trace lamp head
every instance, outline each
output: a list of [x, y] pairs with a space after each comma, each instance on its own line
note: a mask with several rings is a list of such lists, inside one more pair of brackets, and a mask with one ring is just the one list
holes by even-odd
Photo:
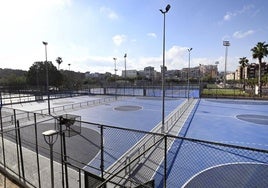
[[42, 133], [45, 137], [47, 137], [52, 136], [58, 134], [58, 131], [54, 130], [49, 130]]
[[228, 41], [223, 41], [223, 46], [230, 46], [230, 42]]
[[166, 13], [168, 12], [171, 7], [169, 4], [168, 4], [165, 9], [165, 11], [164, 11], [161, 9], [159, 9], [161, 13], [165, 14]]
[[168, 12], [171, 7], [169, 3], [166, 7], [166, 12]]
[[43, 41], [42, 43], [45, 45], [49, 44], [48, 43]]

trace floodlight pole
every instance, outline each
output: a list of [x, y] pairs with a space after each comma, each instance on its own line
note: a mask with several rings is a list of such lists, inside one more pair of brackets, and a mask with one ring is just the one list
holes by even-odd
[[190, 74], [190, 56], [192, 48], [188, 48], [190, 49], [187, 49], [189, 53], [188, 65], [187, 78], [187, 100], [189, 100], [189, 92], [190, 86], [189, 82]]
[[166, 14], [169, 10], [171, 6], [168, 4], [165, 9], [165, 10], [164, 12], [161, 8], [160, 11], [163, 15], [164, 16], [163, 31], [163, 57], [162, 74], [162, 123], [161, 132], [163, 133], [165, 132], [164, 127], [165, 115], [165, 16]]
[[125, 96], [125, 92], [126, 78], [126, 63], [127, 53], [125, 53], [124, 58], [125, 62], [124, 60], [125, 69], [124, 80], [125, 78], [124, 85], [124, 94]]
[[224, 45], [226, 47], [225, 52], [225, 65], [224, 80], [224, 88], [226, 88], [226, 76], [227, 62], [228, 48], [229, 45], [230, 47], [230, 42], [228, 41], [223, 41], [223, 47]]
[[48, 113], [50, 116], [50, 102], [49, 87], [49, 81], [48, 72], [48, 68], [47, 53], [47, 47], [48, 43], [43, 41], [43, 43], [45, 46], [45, 57], [46, 71], [46, 82], [47, 90], [48, 104]]
[[114, 61], [114, 66], [115, 78], [116, 80], [116, 70], [117, 72], [116, 65], [116, 60], [118, 59], [114, 57], [113, 59]]
[[218, 67], [219, 61], [217, 61], [215, 62], [216, 68], [216, 83], [217, 85], [218, 77]]
[[125, 73], [124, 76], [126, 81], [126, 62], [127, 54], [125, 53], [124, 57], [125, 63], [124, 61], [125, 69]]

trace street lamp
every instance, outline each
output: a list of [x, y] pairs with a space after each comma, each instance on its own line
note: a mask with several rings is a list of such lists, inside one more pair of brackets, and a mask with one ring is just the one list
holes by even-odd
[[189, 53], [188, 65], [187, 80], [187, 91], [188, 89], [187, 96], [188, 101], [189, 99], [189, 88], [190, 90], [189, 86], [190, 87], [189, 83], [190, 73], [190, 56], [192, 48], [188, 48], [190, 49], [187, 49]]
[[70, 62], [68, 65], [69, 67], [69, 72], [70, 70], [70, 64], [71, 66]]
[[224, 89], [226, 86], [226, 75], [227, 61], [228, 50], [228, 46], [230, 46], [230, 42], [228, 41], [223, 41], [223, 46], [225, 46], [226, 47], [225, 52], [225, 65], [224, 80]]
[[46, 67], [46, 80], [47, 90], [48, 104], [48, 112], [50, 116], [50, 101], [49, 88], [49, 84], [48, 69], [47, 54], [47, 47], [48, 43], [43, 41], [42, 43], [45, 45], [45, 57], [46, 61], [45, 59]]
[[54, 188], [54, 177], [53, 160], [53, 144], [57, 141], [58, 135], [58, 131], [54, 130], [49, 130], [42, 133], [42, 134], [44, 137], [45, 142], [49, 145], [50, 149], [50, 160], [51, 176], [51, 187]]
[[168, 4], [165, 9], [165, 10], [164, 12], [161, 8], [160, 11], [163, 15], [164, 16], [163, 31], [163, 57], [162, 74], [162, 123], [161, 132], [164, 133], [164, 128], [165, 112], [165, 15], [169, 10], [171, 6]]

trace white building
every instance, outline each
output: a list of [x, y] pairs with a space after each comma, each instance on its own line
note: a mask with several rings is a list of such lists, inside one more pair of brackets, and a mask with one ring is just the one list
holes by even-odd
[[123, 70], [122, 73], [122, 75], [123, 79], [126, 75], [127, 78], [136, 78], [138, 75], [138, 71], [136, 70], [125, 70], [127, 71]]

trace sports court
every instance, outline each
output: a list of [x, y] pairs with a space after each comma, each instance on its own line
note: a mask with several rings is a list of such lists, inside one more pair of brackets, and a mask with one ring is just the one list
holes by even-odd
[[[179, 135], [190, 139], [176, 139], [171, 145], [168, 152], [168, 167], [167, 187], [197, 187], [195, 185], [215, 187], [232, 187], [236, 185], [241, 185], [237, 187], [251, 187], [255, 185], [258, 187], [268, 186], [268, 179], [259, 179], [268, 175], [268, 153], [264, 151], [268, 149], [268, 102], [264, 101], [248, 100], [212, 99], [198, 99], [197, 103], [184, 124]], [[78, 109], [69, 113], [81, 116], [82, 121], [119, 127], [147, 131], [151, 131], [155, 126], [161, 122], [162, 100], [158, 97], [127, 97], [120, 100], [104, 103], [87, 108]], [[125, 138], [120, 134], [110, 134], [105, 136], [105, 145], [110, 148], [108, 161], [106, 164], [112, 164], [123, 153], [137, 143], [142, 136], [132, 135], [125, 135]], [[52, 100], [52, 107], [102, 98], [103, 96], [89, 96], [85, 97], [80, 97]], [[165, 103], [165, 116], [169, 114], [186, 100], [185, 98], [166, 98]], [[32, 111], [42, 108], [46, 108], [46, 103], [27, 103], [11, 106], [14, 108]], [[156, 177], [162, 177], [163, 162], [159, 167], [154, 176], [156, 187], [162, 187], [162, 179]], [[82, 124], [83, 129], [88, 129], [97, 130], [97, 128], [88, 124]], [[97, 155], [87, 159], [89, 163], [94, 164], [98, 157]], [[83, 147], [85, 143], [74, 143], [71, 148]], [[135, 137], [134, 141], [128, 141], [123, 144], [117, 145], [122, 141], [129, 138]], [[235, 145], [243, 148], [229, 147], [229, 145]], [[224, 144], [215, 146], [214, 142]], [[258, 149], [257, 151], [246, 148], [253, 148]]]
[[[171, 151], [176, 152], [176, 158], [169, 176], [176, 177], [180, 168], [184, 171], [179, 173], [181, 178], [174, 185], [189, 187], [194, 187], [198, 186], [203, 187], [266, 187], [268, 183], [267, 177], [268, 171], [267, 161], [268, 153], [262, 154], [249, 150], [246, 152], [240, 152], [238, 148], [229, 148], [220, 145], [216, 146], [208, 143], [195, 143], [187, 141], [178, 142], [179, 149], [174, 145]], [[194, 113], [192, 118], [189, 118], [186, 126], [189, 126], [185, 137], [220, 143], [252, 148], [257, 148], [261, 150], [268, 150], [268, 139], [267, 135], [268, 131], [268, 104], [266, 101], [244, 100], [214, 99], [201, 99]], [[216, 155], [221, 160], [214, 159]]]

